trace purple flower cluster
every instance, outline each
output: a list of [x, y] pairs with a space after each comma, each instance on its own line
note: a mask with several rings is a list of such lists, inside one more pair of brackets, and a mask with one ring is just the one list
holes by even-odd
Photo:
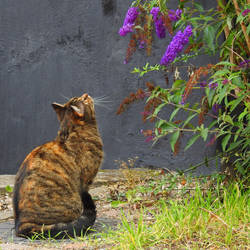
[[133, 31], [133, 29], [134, 23], [139, 13], [138, 11], [138, 7], [132, 7], [128, 9], [126, 16], [124, 20], [123, 26], [120, 28], [119, 32], [120, 36], [124, 36], [128, 33]]
[[189, 38], [192, 34], [192, 28], [189, 24], [182, 33], [182, 31], [178, 31], [174, 37], [173, 38], [171, 42], [168, 46], [165, 53], [162, 58], [160, 62], [161, 65], [165, 65], [166, 66], [174, 60], [179, 52], [181, 52], [184, 46], [189, 42]]
[[240, 61], [239, 66], [241, 68], [248, 68], [250, 64], [250, 60], [245, 60], [241, 62]]
[[212, 110], [216, 115], [219, 111], [220, 108], [221, 110], [221, 105], [220, 105], [216, 103], [212, 106]]
[[157, 36], [161, 39], [161, 38], [165, 38], [166, 35], [165, 28], [162, 18], [161, 14], [159, 17], [160, 8], [158, 7], [153, 7], [151, 10], [150, 14], [152, 14], [155, 25], [155, 28]]
[[168, 11], [169, 20], [170, 19], [172, 21], [178, 21], [181, 17], [182, 11], [181, 9], [177, 9], [176, 11], [171, 9]]
[[209, 83], [209, 85], [208, 85], [210, 89], [216, 89], [218, 87], [218, 83], [216, 82], [211, 82], [213, 83]]
[[244, 16], [248, 15], [248, 14], [250, 11], [250, 9], [246, 9], [242, 12], [242, 16]]
[[225, 85], [229, 83], [229, 80], [228, 79], [224, 79], [222, 82], [223, 85]]
[[165, 30], [165, 26], [164, 26], [162, 18], [160, 17], [159, 19], [155, 21], [155, 25], [156, 33], [157, 35], [160, 39], [165, 38], [166, 34]]
[[160, 12], [160, 8], [158, 7], [153, 7], [150, 12], [150, 13], [153, 17], [154, 21], [158, 19], [158, 13]]
[[199, 83], [202, 88], [203, 88], [207, 86], [207, 82], [201, 82]]

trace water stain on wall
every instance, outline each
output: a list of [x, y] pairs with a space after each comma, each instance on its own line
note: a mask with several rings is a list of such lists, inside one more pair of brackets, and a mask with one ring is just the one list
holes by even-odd
[[116, 7], [116, 0], [102, 0], [102, 6], [104, 15], [113, 15], [114, 11], [115, 13]]

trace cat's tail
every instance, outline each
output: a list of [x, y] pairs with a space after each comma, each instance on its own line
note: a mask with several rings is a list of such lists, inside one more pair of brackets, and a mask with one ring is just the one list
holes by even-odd
[[17, 223], [16, 228], [16, 235], [22, 237], [34, 237], [38, 239], [43, 237], [48, 238], [65, 238], [79, 236], [83, 236], [90, 227], [94, 224], [96, 217], [96, 212], [94, 211], [86, 211], [77, 219], [69, 223], [61, 223], [50, 225], [40, 225], [33, 223], [25, 222], [27, 223], [20, 223], [22, 224]]
[[29, 222], [21, 223], [17, 221], [15, 222], [16, 235], [22, 237], [32, 237], [37, 236], [37, 239], [39, 239], [39, 236], [49, 238], [47, 237], [56, 238], [65, 238], [79, 236], [83, 236], [90, 227], [94, 224], [96, 217], [96, 208], [94, 203], [90, 195], [86, 192], [86, 193], [82, 194], [83, 208], [83, 212], [81, 216], [77, 219], [71, 222], [67, 223], [60, 223], [49, 225], [39, 225], [35, 223]]

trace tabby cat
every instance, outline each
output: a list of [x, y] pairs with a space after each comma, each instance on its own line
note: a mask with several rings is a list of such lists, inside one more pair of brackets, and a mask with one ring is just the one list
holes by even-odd
[[61, 232], [65, 235], [78, 235], [94, 224], [96, 217], [96, 207], [88, 191], [89, 187], [97, 173], [102, 162], [103, 154], [103, 144], [98, 130], [94, 107], [94, 100], [87, 94], [83, 94], [82, 96], [73, 98], [63, 105], [55, 103], [52, 104], [60, 123], [60, 128], [57, 136], [54, 140], [36, 148], [26, 157], [19, 170], [16, 176], [14, 189], [13, 202], [16, 236], [28, 237], [33, 234], [42, 232], [54, 236]]

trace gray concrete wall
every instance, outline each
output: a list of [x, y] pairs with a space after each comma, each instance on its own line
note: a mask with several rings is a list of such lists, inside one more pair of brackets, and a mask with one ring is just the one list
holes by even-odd
[[[57, 135], [58, 123], [50, 104], [55, 101], [65, 103], [64, 97], [78, 96], [85, 92], [95, 97], [106, 95], [110, 101], [109, 109], [97, 107], [97, 115], [100, 129], [104, 142], [106, 158], [102, 168], [117, 168], [114, 160], [126, 160], [130, 157], [139, 156], [137, 166], [164, 166], [171, 169], [188, 167], [191, 163], [195, 164], [203, 160], [205, 155], [214, 155], [215, 148], [206, 148], [201, 141], [184, 154], [182, 149], [180, 153], [176, 158], [170, 150], [168, 137], [152, 147], [150, 143], [145, 143], [145, 139], [140, 133], [141, 128], [153, 127], [151, 124], [143, 124], [140, 114], [143, 108], [142, 104], [132, 104], [128, 111], [120, 116], [116, 116], [116, 111], [123, 98], [139, 87], [144, 87], [145, 81], [130, 73], [134, 66], [143, 65], [147, 61], [158, 63], [170, 38], [161, 41], [157, 41], [151, 58], [147, 58], [143, 50], [139, 50], [128, 65], [123, 64], [130, 36], [123, 38], [118, 35], [119, 26], [121, 26], [129, 4], [130, 0], [70, 0], [0, 0], [0, 100], [1, 104], [0, 115], [0, 174], [15, 174], [26, 155], [35, 147], [53, 139]], [[164, 86], [164, 81], [161, 74], [150, 74], [148, 79]], [[190, 136], [186, 134], [183, 138], [184, 145]], [[212, 170], [210, 169], [202, 169], [203, 174]]]

